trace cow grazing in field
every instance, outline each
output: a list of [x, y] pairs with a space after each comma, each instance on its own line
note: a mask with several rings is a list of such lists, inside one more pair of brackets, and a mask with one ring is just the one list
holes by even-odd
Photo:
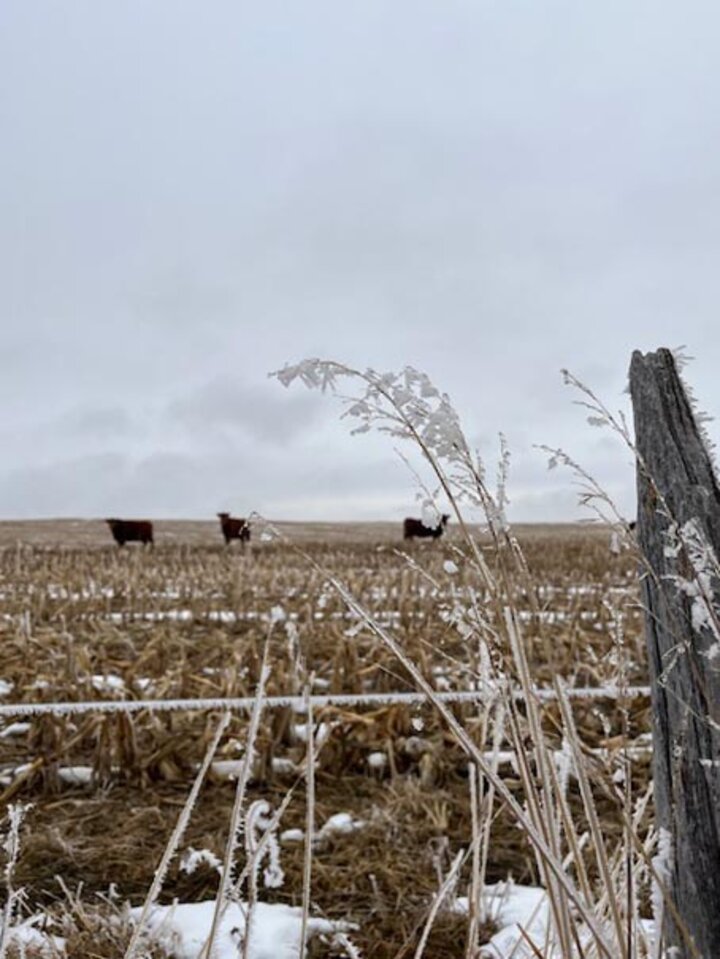
[[436, 539], [440, 537], [443, 533], [450, 517], [448, 514], [442, 514], [440, 521], [435, 527], [427, 527], [421, 520], [412, 518], [406, 518], [403, 525], [404, 539], [423, 538], [431, 538]]
[[106, 521], [117, 544], [121, 547], [128, 542], [139, 542], [145, 545], [154, 545], [153, 532], [153, 525], [150, 521], [127, 520], [113, 518]]
[[228, 512], [217, 513], [220, 522], [223, 535], [227, 546], [234, 539], [240, 540], [243, 544], [251, 539], [251, 532], [248, 520], [244, 518], [232, 518]]

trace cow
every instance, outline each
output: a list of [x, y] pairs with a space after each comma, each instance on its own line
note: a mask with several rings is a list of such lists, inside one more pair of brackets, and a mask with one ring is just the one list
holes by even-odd
[[222, 512], [217, 514], [220, 521], [223, 536], [224, 536], [226, 545], [230, 544], [231, 540], [237, 539], [244, 543], [250, 541], [251, 535], [251, 530], [248, 520], [244, 518], [232, 518], [228, 512]]
[[117, 544], [121, 547], [128, 542], [139, 542], [145, 545], [154, 545], [153, 532], [153, 525], [150, 521], [127, 520], [112, 518], [106, 521]]
[[404, 539], [408, 540], [416, 537], [421, 538], [431, 538], [436, 539], [442, 536], [450, 516], [447, 514], [442, 514], [440, 521], [435, 527], [427, 527], [421, 520], [412, 518], [405, 518], [403, 525]]

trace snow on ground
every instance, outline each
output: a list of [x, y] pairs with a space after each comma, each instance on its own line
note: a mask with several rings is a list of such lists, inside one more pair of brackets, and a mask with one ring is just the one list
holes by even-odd
[[[542, 888], [516, 885], [509, 881], [486, 886], [483, 895], [483, 915], [497, 924], [498, 930], [480, 952], [483, 959], [536, 959], [539, 954], [548, 959], [561, 959], [561, 953], [551, 942], [551, 911], [547, 895]], [[147, 930], [152, 941], [160, 943], [178, 959], [198, 959], [212, 925], [215, 900], [155, 907], [150, 912]], [[280, 904], [256, 903], [251, 913], [248, 959], [298, 959], [302, 918], [301, 909]], [[237, 959], [246, 928], [247, 903], [229, 903], [219, 925], [214, 959]], [[45, 924], [43, 915], [39, 915], [14, 927], [10, 934], [10, 941], [47, 949], [47, 955], [62, 955], [63, 940], [39, 931], [37, 927]], [[343, 947], [344, 937], [358, 927], [350, 923], [336, 922], [310, 916], [307, 929], [308, 940], [320, 935], [347, 954]], [[642, 919], [637, 928], [638, 935], [649, 944], [652, 938], [652, 923]], [[468, 899], [463, 897], [456, 900], [452, 908], [461, 912], [468, 912]], [[578, 931], [581, 942], [589, 945], [589, 932], [581, 927]], [[131, 917], [136, 920], [142, 911], [138, 908], [130, 911]]]
[[80, 786], [89, 785], [93, 780], [93, 767], [84, 765], [64, 766], [58, 769], [58, 775], [61, 781], [72, 786]]
[[49, 935], [38, 930], [34, 927], [43, 923], [45, 918], [41, 913], [11, 927], [7, 941], [7, 946], [14, 945], [19, 947], [22, 956], [24, 947], [32, 947], [43, 955], [50, 957], [56, 956], [59, 952], [61, 956], [64, 948], [64, 942], [61, 938]]
[[126, 688], [124, 680], [119, 676], [111, 674], [98, 674], [90, 677], [90, 681], [93, 688], [99, 692], [105, 692], [114, 695], [122, 695], [126, 693]]
[[[348, 813], [342, 812], [330, 816], [319, 830], [313, 834], [313, 843], [321, 843], [334, 835], [348, 834], [363, 829], [366, 825], [366, 821], [355, 819]], [[306, 838], [303, 829], [295, 828], [286, 830], [280, 834], [280, 841], [284, 843], [302, 842]]]
[[501, 882], [485, 888], [483, 897], [486, 913], [500, 927], [481, 953], [489, 959], [506, 959], [511, 956], [515, 959], [534, 959], [537, 953], [528, 942], [526, 936], [541, 950], [544, 946], [548, 937], [550, 921], [549, 900], [544, 890], [540, 888], [515, 885]]
[[7, 738], [24, 735], [29, 732], [32, 727], [32, 724], [28, 722], [15, 722], [1, 728], [0, 731], [0, 738]]
[[[256, 903], [251, 915], [250, 926], [249, 959], [298, 959], [302, 917], [302, 909], [279, 904]], [[214, 900], [197, 903], [155, 907], [150, 918], [150, 927], [154, 934], [172, 946], [177, 959], [196, 959], [210, 931], [215, 907]], [[214, 959], [237, 959], [239, 945], [244, 937], [246, 922], [246, 908], [244, 904], [230, 903], [221, 922]], [[308, 924], [308, 938], [321, 934], [331, 937], [337, 933], [349, 931], [347, 925], [310, 917]]]
[[[481, 949], [482, 959], [537, 959], [538, 954], [548, 959], [562, 959], [560, 951], [552, 943], [550, 905], [544, 889], [501, 883], [486, 887], [483, 897], [484, 917], [494, 921], [500, 928]], [[211, 927], [215, 901], [153, 907], [148, 924], [150, 938], [167, 948], [178, 959], [198, 959]], [[251, 914], [248, 959], [298, 959], [301, 931], [301, 910], [281, 904], [256, 903]], [[213, 959], [237, 959], [246, 928], [247, 904], [229, 903], [219, 927]], [[40, 931], [36, 926], [46, 926], [45, 916], [39, 915], [14, 926], [7, 942], [44, 950], [43, 954], [55, 957], [63, 954], [63, 939]], [[308, 939], [320, 935], [341, 949], [346, 935], [358, 926], [310, 916], [307, 929]], [[652, 941], [652, 922], [640, 920], [637, 934], [648, 944]], [[281, 840], [303, 841], [302, 829], [283, 834]], [[453, 908], [463, 912], [468, 910], [467, 897], [457, 899]], [[579, 939], [585, 946], [590, 944], [589, 931], [580, 928]], [[136, 919], [141, 910], [133, 909], [130, 914]], [[350, 821], [350, 828], [358, 828], [361, 824]], [[340, 819], [344, 813], [330, 819]]]
[[[215, 900], [196, 903], [155, 906], [151, 911], [147, 927], [151, 939], [167, 949], [178, 959], [197, 959], [209, 935], [215, 909]], [[250, 915], [248, 959], [298, 959], [302, 921], [302, 909], [281, 904], [256, 903]], [[213, 955], [215, 959], [238, 959], [239, 949], [245, 934], [247, 914], [247, 904], [229, 903], [219, 925]], [[38, 948], [50, 956], [63, 955], [64, 940], [39, 931], [36, 927], [44, 921], [41, 915], [13, 927], [9, 936], [10, 943]], [[356, 928], [353, 924], [335, 922], [310, 916], [307, 927], [307, 939], [322, 935], [331, 941], [340, 934], [344, 935]], [[141, 912], [140, 908], [131, 910], [132, 919], [137, 919]]]
[[[508, 881], [485, 886], [483, 893], [483, 917], [490, 919], [499, 927], [488, 943], [481, 948], [482, 959], [536, 959], [540, 955], [546, 959], [564, 959], [559, 947], [553, 944], [551, 907], [547, 894], [542, 888], [518, 885]], [[641, 919], [637, 928], [638, 935], [649, 944], [653, 934], [652, 923]], [[579, 940], [584, 946], [589, 946], [592, 938], [588, 929], [580, 927], [578, 931]], [[454, 906], [457, 911], [468, 912], [468, 901], [466, 897], [456, 899]]]

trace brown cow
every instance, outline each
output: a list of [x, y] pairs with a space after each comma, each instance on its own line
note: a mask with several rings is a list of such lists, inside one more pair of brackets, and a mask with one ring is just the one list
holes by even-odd
[[153, 525], [150, 521], [127, 520], [113, 518], [106, 521], [117, 544], [121, 547], [127, 542], [140, 542], [145, 545], [154, 545], [153, 532]]
[[404, 539], [423, 538], [431, 538], [436, 539], [440, 537], [443, 533], [450, 517], [448, 514], [442, 514], [440, 521], [435, 527], [427, 527], [421, 520], [412, 518], [406, 518], [403, 525]]
[[251, 537], [251, 530], [248, 520], [244, 518], [232, 518], [228, 512], [222, 512], [217, 514], [221, 525], [222, 533], [225, 539], [226, 545], [230, 544], [231, 540], [237, 539], [244, 543], [249, 541]]

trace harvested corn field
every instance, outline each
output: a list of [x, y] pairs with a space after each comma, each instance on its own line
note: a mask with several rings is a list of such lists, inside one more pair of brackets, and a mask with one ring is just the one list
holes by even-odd
[[[456, 534], [438, 542], [404, 544], [393, 526], [286, 526], [247, 545], [224, 548], [211, 524], [159, 523], [156, 549], [111, 547], [101, 523], [3, 524], [0, 557], [1, 784], [3, 804], [29, 803], [11, 882], [25, 891], [25, 914], [68, 912], [70, 900], [85, 918], [64, 938], [68, 956], [88, 955], [89, 934], [100, 957], [123, 957], [128, 936], [94, 932], [90, 915], [142, 904], [202, 762], [210, 765], [158, 897], [160, 902], [200, 903], [216, 897], [239, 782], [248, 774], [232, 858], [238, 879], [261, 836], [271, 834], [278, 847], [242, 888], [242, 897], [299, 907], [308, 888], [312, 921], [329, 923], [311, 939], [311, 955], [362, 955], [370, 959], [412, 956], [425, 936], [425, 954], [442, 959], [471, 955], [468, 942], [487, 943], [499, 923], [466, 907], [478, 883], [546, 884], [547, 877], [508, 800], [493, 786], [493, 772], [532, 819], [533, 783], [551, 775], [573, 821], [570, 849], [558, 838], [557, 851], [576, 854], [579, 880], [594, 889], [603, 881], [591, 819], [596, 814], [612, 869], [622, 860], [629, 813], [638, 837], [648, 836], [649, 707], [637, 590], [633, 550], [611, 551], [607, 528], [527, 527], [518, 531], [526, 568], [518, 565], [515, 547], [478, 536], [476, 556]], [[491, 638], [504, 632], [509, 608], [532, 685], [548, 693], [532, 711], [520, 698], [500, 715], [493, 687], [515, 669]], [[418, 695], [418, 680], [408, 662], [435, 691], [476, 752], [477, 762], [437, 707]], [[251, 706], [261, 686], [263, 703], [252, 735]], [[647, 883], [639, 866], [636, 895], [647, 900]], [[583, 775], [592, 795], [592, 812], [580, 786]], [[234, 701], [224, 728], [224, 700]], [[478, 555], [492, 573], [482, 577]], [[578, 779], [579, 752], [587, 771]], [[442, 903], [436, 894], [450, 877]], [[568, 693], [558, 700], [557, 678]]]

